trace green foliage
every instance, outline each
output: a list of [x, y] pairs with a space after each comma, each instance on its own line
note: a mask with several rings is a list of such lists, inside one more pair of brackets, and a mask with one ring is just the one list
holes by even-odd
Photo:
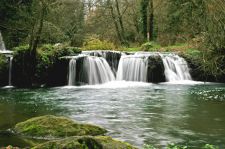
[[141, 45], [141, 50], [144, 51], [155, 51], [159, 50], [161, 46], [158, 44], [154, 42], [147, 42]]
[[68, 38], [62, 30], [54, 24], [50, 22], [44, 22], [44, 24], [41, 36], [42, 36], [41, 41], [41, 43], [46, 43], [50, 44], [61, 43], [68, 40], [67, 38]]
[[85, 41], [83, 46], [83, 50], [111, 50], [115, 49], [115, 45], [114, 44], [110, 42], [105, 40], [101, 40], [95, 37], [91, 37], [89, 38]]
[[214, 145], [207, 144], [202, 148], [205, 149], [219, 149], [219, 147]]
[[188, 149], [188, 147], [186, 146], [177, 145], [173, 144], [169, 144], [167, 147], [167, 149]]
[[51, 80], [51, 76], [54, 75], [55, 69], [57, 69], [58, 66], [56, 66], [58, 62], [59, 62], [61, 57], [65, 56], [74, 55], [80, 53], [80, 49], [75, 47], [69, 47], [65, 45], [53, 45], [47, 44], [45, 45], [44, 45], [39, 48], [38, 47], [37, 62], [36, 73], [36, 77], [39, 83], [45, 83]]

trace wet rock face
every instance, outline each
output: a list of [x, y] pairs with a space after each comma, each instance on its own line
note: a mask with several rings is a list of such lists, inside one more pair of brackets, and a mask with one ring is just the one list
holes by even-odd
[[7, 57], [2, 54], [0, 54], [0, 86], [4, 86], [8, 85], [8, 73], [9, 73], [8, 71], [9, 67], [8, 69], [9, 64], [8, 60], [9, 61]]
[[107, 136], [101, 136], [93, 137], [89, 136], [86, 136], [82, 137], [70, 137], [65, 139], [53, 141], [51, 141], [38, 145], [32, 149], [47, 149], [51, 148], [56, 149], [54, 148], [76, 149], [115, 149], [136, 149], [136, 148], [127, 143], [119, 141]]
[[163, 62], [160, 56], [156, 55], [152, 55], [154, 56], [149, 56], [147, 62], [147, 82], [151, 82], [155, 83], [164, 82], [166, 81], [164, 71], [164, 67]]
[[24, 122], [23, 122], [16, 124], [15, 128], [15, 132], [22, 135], [30, 137], [34, 137], [51, 138], [55, 138], [71, 136], [80, 136], [89, 135], [93, 136], [98, 135], [102, 135], [108, 132], [104, 129], [100, 127], [93, 125], [87, 124], [83, 124], [76, 122], [64, 117], [58, 117], [50, 115], [45, 115], [47, 116], [43, 116], [32, 118]]

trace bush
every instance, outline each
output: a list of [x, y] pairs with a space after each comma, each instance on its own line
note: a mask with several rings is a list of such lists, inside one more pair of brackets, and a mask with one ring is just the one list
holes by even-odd
[[114, 44], [110, 42], [105, 40], [101, 40], [95, 37], [91, 37], [89, 38], [84, 42], [83, 47], [84, 50], [111, 50], [115, 49], [115, 45]]
[[160, 49], [158, 48], [162, 47], [158, 44], [154, 42], [147, 42], [141, 45], [141, 50], [144, 51], [155, 51]]

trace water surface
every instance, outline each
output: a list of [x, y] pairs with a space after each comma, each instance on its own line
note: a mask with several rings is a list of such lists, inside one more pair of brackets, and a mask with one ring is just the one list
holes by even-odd
[[[140, 147], [144, 144], [152, 144], [159, 147], [162, 147], [169, 143], [174, 143], [187, 145], [193, 148], [197, 148], [207, 143], [217, 145], [221, 148], [225, 148], [225, 85], [221, 84], [203, 84], [199, 83], [177, 84], [173, 83], [169, 84], [127, 83], [129, 82], [113, 82], [105, 85], [74, 87], [43, 88], [39, 89], [0, 89], [0, 130], [6, 130], [13, 127], [16, 123], [35, 116], [50, 114], [67, 116], [75, 120], [99, 125], [104, 127], [109, 130], [108, 135], [123, 140]], [[20, 146], [26, 146], [26, 144], [17, 137], [14, 136], [0, 135], [0, 146], [4, 146], [10, 144]]]

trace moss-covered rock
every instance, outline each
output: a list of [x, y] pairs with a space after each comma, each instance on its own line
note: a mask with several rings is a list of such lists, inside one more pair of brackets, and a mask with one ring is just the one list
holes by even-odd
[[88, 136], [85, 136], [81, 137], [69, 137], [65, 139], [60, 140], [50, 141], [36, 146], [32, 149], [57, 149], [61, 148], [68, 149], [136, 149], [136, 148], [127, 143], [119, 141], [107, 136], [100, 136], [94, 137]]
[[13, 56], [14, 56], [13, 60], [12, 81], [14, 86], [21, 87], [31, 87], [32, 85], [41, 86], [39, 85], [54, 86], [62, 86], [66, 84], [67, 82], [67, 74], [69, 62], [63, 60], [60, 58], [64, 56], [75, 55], [81, 52], [80, 48], [74, 47], [70, 47], [66, 45], [60, 44], [53, 45], [49, 44], [47, 44], [39, 47], [38, 46], [37, 52], [36, 67], [35, 71], [35, 75], [33, 78], [31, 71], [33, 67], [34, 67], [32, 62], [33, 60], [30, 54], [29, 46], [24, 46], [16, 47], [13, 49], [14, 53]]
[[64, 117], [58, 117], [50, 115], [45, 115], [47, 116], [43, 116], [32, 118], [24, 122], [23, 122], [16, 124], [15, 129], [16, 132], [23, 135], [33, 137], [55, 138], [71, 136], [77, 136], [92, 135], [90, 136], [102, 135], [107, 132], [106, 131], [106, 130], [100, 127], [94, 125], [88, 124], [83, 124], [76, 122]]

